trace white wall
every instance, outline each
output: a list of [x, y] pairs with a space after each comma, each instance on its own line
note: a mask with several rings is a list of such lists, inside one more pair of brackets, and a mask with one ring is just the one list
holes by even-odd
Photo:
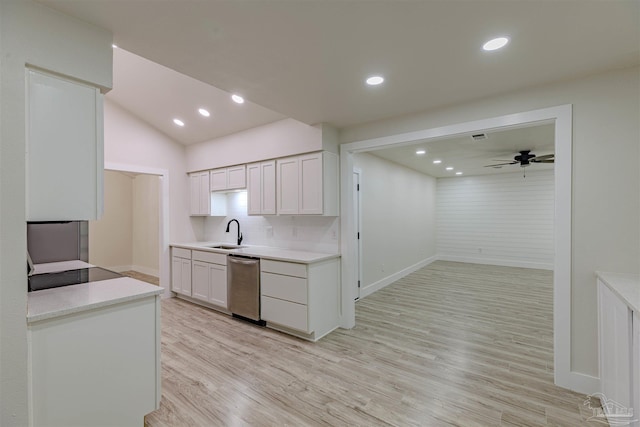
[[[277, 247], [327, 253], [338, 253], [339, 219], [335, 217], [309, 216], [247, 216], [247, 192], [227, 193], [227, 217], [205, 217], [205, 241], [236, 243], [237, 234], [235, 222], [231, 225], [229, 233], [224, 232], [228, 221], [235, 218], [240, 222], [244, 244]], [[268, 231], [270, 226], [272, 234]]]
[[553, 269], [554, 255], [554, 179], [553, 170], [534, 171], [534, 166], [528, 168], [525, 179], [522, 171], [478, 176], [441, 178], [437, 180], [437, 250], [439, 259], [466, 262], [534, 268]]
[[25, 179], [25, 64], [31, 64], [104, 87], [111, 87], [111, 33], [61, 14], [41, 5], [28, 0], [1, 0], [0, 6], [0, 138], [0, 337], [0, 426], [28, 426], [27, 330], [26, 325], [27, 278], [25, 274], [26, 252]]
[[183, 146], [177, 143], [112, 102], [106, 100], [105, 105], [105, 164], [112, 163], [137, 167], [144, 167], [167, 170], [169, 174], [170, 193], [169, 198], [170, 211], [169, 225], [169, 240], [178, 242], [185, 241], [193, 241], [202, 235], [202, 221], [197, 219], [191, 220], [189, 216], [189, 204], [188, 179], [186, 172], [185, 150]]
[[132, 221], [133, 225], [132, 240], [132, 269], [139, 272], [159, 277], [159, 208], [160, 180], [159, 176], [139, 174], [133, 180]]
[[465, 104], [343, 129], [340, 137], [342, 142], [358, 141], [376, 137], [426, 129], [559, 105], [573, 104], [573, 135], [572, 246], [571, 355], [573, 372], [598, 377], [597, 348], [596, 288], [594, 270], [638, 273], [639, 269], [640, 249], [640, 179], [637, 162], [640, 157], [639, 103], [640, 69], [632, 68], [506, 94]]
[[187, 160], [187, 168], [189, 172], [258, 161], [315, 151], [323, 150], [323, 133], [322, 126], [311, 126], [292, 119], [286, 119], [201, 143], [188, 146], [186, 150]]
[[133, 255], [132, 245], [133, 225], [133, 207], [132, 203], [133, 197], [133, 181], [131, 177], [119, 172], [106, 170], [104, 174], [104, 214], [100, 220], [89, 222], [89, 262], [95, 265], [120, 271], [122, 266], [132, 265]]
[[426, 175], [368, 153], [354, 154], [354, 167], [361, 169], [360, 182], [360, 193], [362, 214], [361, 235], [362, 252], [361, 256], [362, 266], [361, 297], [388, 284], [390, 279], [397, 280], [397, 274], [432, 260], [436, 253], [436, 179]]

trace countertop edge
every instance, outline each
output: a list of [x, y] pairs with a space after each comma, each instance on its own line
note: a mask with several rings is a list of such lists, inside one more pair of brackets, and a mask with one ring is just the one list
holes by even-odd
[[640, 274], [624, 273], [619, 273], [596, 271], [596, 276], [603, 283], [617, 296], [626, 303], [627, 306], [636, 312], [640, 312]]
[[[42, 321], [93, 310], [118, 304], [125, 302], [133, 301], [153, 296], [159, 296], [164, 292], [164, 288], [142, 282], [147, 286], [152, 286], [156, 289], [149, 289], [134, 291], [129, 294], [116, 296], [112, 298], [106, 298], [85, 304], [79, 305], [71, 305], [67, 307], [43, 312], [31, 315], [27, 311], [27, 324], [31, 325]], [[62, 287], [59, 288], [45, 290], [54, 293], [58, 290], [62, 290], [69, 287]], [[104, 286], [109, 286], [108, 281], [102, 281]], [[86, 286], [90, 284], [84, 284], [82, 285], [71, 285], [74, 286]], [[101, 282], [93, 282], [94, 285]]]
[[[170, 247], [224, 254], [225, 255], [242, 255], [273, 260], [290, 262], [307, 264], [311, 264], [341, 257], [341, 254], [332, 254], [312, 252], [294, 249], [276, 248], [257, 246], [250, 246], [239, 251], [233, 250], [224, 250], [206, 247], [202, 245], [219, 244], [216, 242], [198, 242], [196, 243], [170, 243]], [[308, 254], [311, 256], [307, 258], [302, 257], [298, 258], [284, 255], [272, 254], [261, 252], [261, 250], [268, 251], [299, 252], [303, 254]]]

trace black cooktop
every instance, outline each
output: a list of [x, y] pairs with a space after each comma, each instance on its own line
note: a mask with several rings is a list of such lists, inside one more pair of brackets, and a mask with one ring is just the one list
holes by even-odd
[[48, 273], [33, 275], [28, 278], [28, 292], [79, 284], [116, 278], [125, 276], [118, 273], [99, 267], [85, 268], [52, 273]]

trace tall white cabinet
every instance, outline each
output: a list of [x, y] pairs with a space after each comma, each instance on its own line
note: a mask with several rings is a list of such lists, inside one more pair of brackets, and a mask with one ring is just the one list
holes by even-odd
[[27, 221], [80, 220], [95, 220], [101, 217], [103, 212], [103, 98], [98, 88], [87, 84], [37, 70], [27, 69], [27, 151], [26, 155], [27, 173]]
[[640, 281], [637, 275], [609, 273], [598, 273], [597, 289], [598, 293], [598, 337], [601, 392], [607, 400], [603, 404], [603, 409], [608, 418], [621, 422], [630, 422], [625, 425], [639, 426], [638, 421], [631, 422], [640, 410], [640, 319]]
[[172, 279], [171, 286], [172, 291], [188, 296], [191, 296], [192, 292], [192, 280], [191, 275], [192, 271], [191, 262], [191, 251], [183, 248], [171, 248], [171, 254], [172, 264], [171, 275]]

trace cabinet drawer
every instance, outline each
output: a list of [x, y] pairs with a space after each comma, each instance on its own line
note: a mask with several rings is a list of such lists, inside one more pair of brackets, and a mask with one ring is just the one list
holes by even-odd
[[273, 322], [297, 330], [308, 332], [308, 327], [307, 306], [266, 296], [261, 296], [261, 318], [269, 322]]
[[191, 259], [191, 250], [180, 248], [173, 247], [172, 250], [172, 256], [189, 259]]
[[192, 259], [195, 261], [200, 261], [217, 264], [226, 265], [227, 261], [227, 255], [225, 254], [211, 252], [199, 251], [192, 251]]
[[303, 278], [281, 275], [265, 272], [261, 273], [261, 294], [264, 295], [281, 299], [302, 304], [307, 304], [307, 280]]
[[294, 263], [278, 261], [268, 260], [263, 259], [261, 262], [261, 271], [266, 272], [285, 275], [297, 277], [306, 278], [307, 276], [307, 265], [305, 264]]

